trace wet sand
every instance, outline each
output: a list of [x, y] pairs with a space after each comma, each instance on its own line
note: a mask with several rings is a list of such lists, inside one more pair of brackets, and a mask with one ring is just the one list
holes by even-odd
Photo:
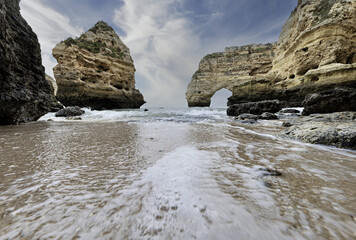
[[199, 122], [195, 123], [181, 122], [116, 122], [40, 122], [17, 126], [0, 127], [0, 239], [168, 239], [356, 239], [356, 152], [306, 144], [273, 137], [280, 129], [272, 124], [242, 125], [232, 122]]

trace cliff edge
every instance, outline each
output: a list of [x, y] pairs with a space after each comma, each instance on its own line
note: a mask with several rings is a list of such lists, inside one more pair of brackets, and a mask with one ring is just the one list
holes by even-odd
[[50, 110], [50, 106], [52, 101], [50, 95], [50, 86], [48, 82], [45, 78], [45, 71], [42, 62], [40, 46], [36, 35], [31, 28], [20, 14], [19, 0], [3, 1], [0, 1], [0, 125], [14, 124], [35, 121]]

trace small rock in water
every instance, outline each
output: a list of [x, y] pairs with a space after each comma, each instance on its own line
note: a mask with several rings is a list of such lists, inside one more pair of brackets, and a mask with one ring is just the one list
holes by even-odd
[[144, 112], [148, 112], [149, 110], [148, 109], [144, 109]]
[[69, 117], [80, 116], [86, 112], [79, 107], [77, 106], [74, 107], [67, 107], [59, 111], [54, 115], [57, 117]]
[[269, 112], [264, 112], [263, 114], [259, 116], [259, 119], [270, 120], [275, 120], [279, 118], [274, 114]]
[[288, 121], [287, 121], [286, 121], [282, 123], [282, 126], [285, 127], [290, 127], [294, 125], [290, 122]]
[[258, 170], [263, 172], [262, 175], [265, 176], [282, 176], [282, 172], [279, 171], [274, 169], [265, 168], [261, 168]]
[[245, 113], [247, 114], [242, 114], [235, 118], [235, 119], [240, 120], [256, 120], [258, 119], [258, 115], [251, 114]]

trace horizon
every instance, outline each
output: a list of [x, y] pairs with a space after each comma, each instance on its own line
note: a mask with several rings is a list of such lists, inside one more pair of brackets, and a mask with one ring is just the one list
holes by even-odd
[[[73, 3], [69, 0], [22, 0], [20, 4], [21, 8], [21, 13], [37, 35], [41, 45], [43, 65], [46, 69], [46, 73], [53, 77], [52, 69], [57, 63], [53, 57], [51, 51], [56, 44], [69, 37], [78, 37], [101, 20], [107, 22], [115, 31], [130, 50], [136, 69], [136, 87], [144, 96], [146, 103], [142, 108], [155, 107], [187, 107], [185, 92], [193, 74], [198, 68], [200, 60], [206, 55], [215, 52], [224, 52], [224, 47], [276, 42], [284, 24], [297, 4], [297, 0], [272, 0], [267, 3], [262, 0], [242, 0], [238, 1], [226, 0], [218, 2], [212, 1], [198, 1], [190, 2], [183, 0], [102, 0], [99, 5], [95, 0], [79, 0]], [[226, 107], [227, 98], [232, 95], [230, 91], [222, 89], [213, 96], [211, 107]]]

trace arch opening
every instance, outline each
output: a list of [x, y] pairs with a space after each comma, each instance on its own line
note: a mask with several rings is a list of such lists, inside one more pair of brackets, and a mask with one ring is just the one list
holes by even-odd
[[228, 98], [232, 96], [232, 92], [224, 87], [216, 92], [215, 93], [211, 99], [211, 102], [210, 107], [219, 108], [223, 108], [227, 107]]

